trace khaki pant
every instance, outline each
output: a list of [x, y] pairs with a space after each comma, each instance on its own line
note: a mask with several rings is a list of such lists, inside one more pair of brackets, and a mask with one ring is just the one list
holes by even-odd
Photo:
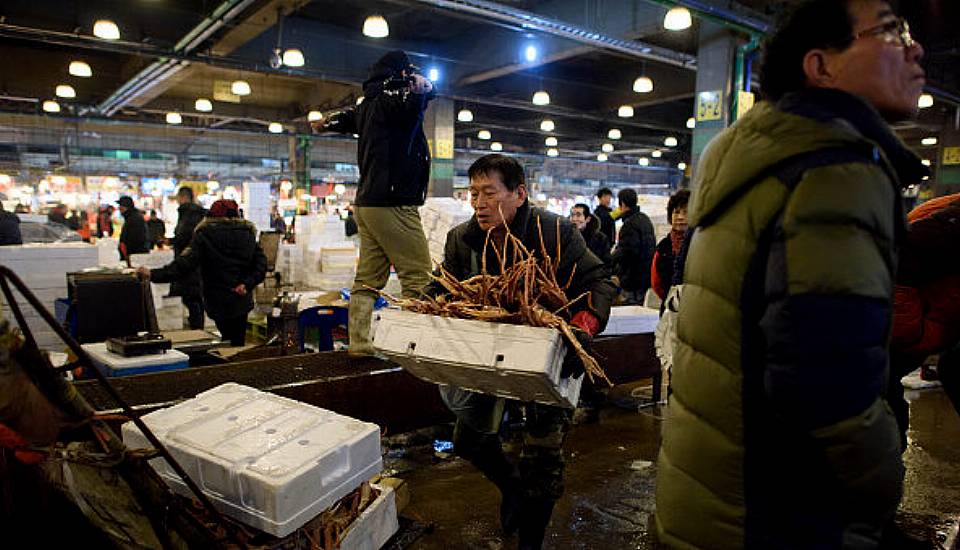
[[431, 262], [428, 245], [423, 231], [418, 208], [414, 206], [395, 207], [354, 207], [354, 214], [358, 225], [360, 240], [360, 258], [349, 307], [349, 326], [350, 352], [364, 354], [374, 351], [370, 338], [370, 326], [374, 303], [378, 296], [377, 291], [383, 289], [388, 281], [391, 264], [395, 268], [402, 286], [402, 295], [406, 298], [417, 298], [430, 280]]

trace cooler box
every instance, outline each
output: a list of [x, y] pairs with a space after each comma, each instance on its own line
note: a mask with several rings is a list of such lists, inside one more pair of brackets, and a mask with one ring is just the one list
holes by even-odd
[[189, 367], [189, 356], [177, 350], [171, 350], [158, 354], [127, 357], [108, 351], [104, 342], [89, 344], [83, 344], [82, 348], [90, 355], [95, 367], [109, 377], [133, 375], [172, 370], [183, 369]]
[[571, 408], [576, 406], [583, 378], [559, 378], [566, 349], [561, 334], [553, 329], [432, 316], [393, 309], [384, 309], [375, 314], [374, 345], [409, 372], [428, 381], [522, 401], [530, 401]]
[[[380, 431], [377, 425], [356, 420], [330, 411], [233, 383], [227, 383], [207, 391], [177, 405], [145, 415], [142, 419], [219, 509], [232, 518], [279, 537], [288, 535], [381, 471]], [[151, 465], [176, 493], [191, 497], [187, 487], [163, 459], [152, 459]], [[147, 448], [150, 444], [131, 421], [122, 427], [123, 441], [130, 448]]]
[[636, 334], [651, 334], [655, 332], [660, 318], [658, 309], [636, 306], [617, 306], [610, 309], [610, 316], [606, 328], [599, 336], [610, 336]]
[[339, 550], [377, 550], [383, 547], [387, 542], [399, 529], [396, 504], [396, 495], [393, 489], [386, 485], [377, 485], [372, 486], [382, 492], [350, 525], [339, 544]]

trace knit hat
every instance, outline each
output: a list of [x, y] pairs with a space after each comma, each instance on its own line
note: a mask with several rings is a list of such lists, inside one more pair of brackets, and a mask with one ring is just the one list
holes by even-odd
[[234, 200], [224, 199], [220, 199], [213, 203], [209, 211], [209, 216], [214, 217], [239, 217], [239, 206]]

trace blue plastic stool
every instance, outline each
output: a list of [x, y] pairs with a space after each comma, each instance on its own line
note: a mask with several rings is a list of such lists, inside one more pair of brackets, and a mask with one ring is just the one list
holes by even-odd
[[298, 316], [298, 324], [300, 339], [300, 350], [302, 354], [305, 350], [306, 328], [318, 328], [319, 336], [317, 343], [320, 351], [333, 351], [333, 329], [339, 326], [348, 326], [348, 308], [333, 306], [316, 306], [301, 311]]

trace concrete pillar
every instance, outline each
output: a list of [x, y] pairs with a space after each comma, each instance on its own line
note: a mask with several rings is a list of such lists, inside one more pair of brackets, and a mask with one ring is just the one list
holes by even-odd
[[735, 34], [727, 28], [712, 22], [701, 20], [700, 24], [695, 103], [695, 115], [697, 122], [693, 135], [691, 157], [691, 168], [695, 170], [704, 149], [711, 139], [730, 124], [732, 119], [730, 111], [732, 94], [735, 93], [733, 80], [737, 46], [739, 42]]
[[311, 140], [309, 136], [304, 135], [288, 136], [288, 154], [289, 164], [288, 169], [293, 175], [293, 184], [295, 189], [305, 189], [309, 194], [310, 186], [310, 158], [309, 154], [311, 145]]
[[455, 112], [453, 99], [439, 98], [431, 101], [424, 117], [424, 131], [429, 145], [432, 158], [428, 196], [439, 197], [453, 197], [454, 161], [454, 134]]

